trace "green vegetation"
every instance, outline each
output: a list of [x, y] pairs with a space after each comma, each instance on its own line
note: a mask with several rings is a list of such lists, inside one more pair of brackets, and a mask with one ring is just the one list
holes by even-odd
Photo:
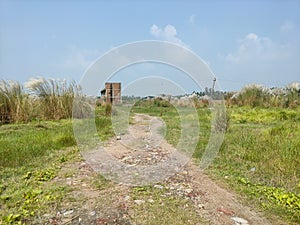
[[[66, 200], [62, 197], [71, 190], [68, 186], [53, 181], [61, 171], [62, 166], [82, 160], [77, 149], [71, 121], [72, 103], [78, 90], [75, 84], [51, 80], [39, 79], [27, 85], [27, 94], [21, 85], [15, 82], [8, 82], [2, 81], [0, 85], [0, 142], [0, 203], [1, 214], [0, 223], [7, 224], [30, 224], [35, 222], [42, 214], [54, 212], [57, 205]], [[227, 114], [227, 128], [224, 141], [219, 153], [210, 167], [206, 170], [208, 174], [242, 195], [248, 204], [253, 204], [265, 211], [272, 218], [279, 216], [290, 224], [300, 224], [300, 218], [300, 113], [300, 109], [296, 107], [299, 103], [299, 90], [293, 89], [287, 89], [285, 94], [276, 96], [267, 94], [260, 88], [254, 90], [250, 88], [233, 98], [227, 98], [228, 107]], [[191, 211], [182, 208], [187, 202], [183, 199], [172, 196], [165, 197], [164, 202], [159, 202], [161, 191], [150, 187], [138, 187], [130, 190], [130, 196], [134, 199], [140, 199], [145, 200], [145, 204], [133, 206], [136, 223], [144, 223], [149, 217], [153, 224], [165, 224], [167, 219], [173, 223], [182, 221], [186, 224], [199, 220]], [[166, 101], [156, 99], [149, 101], [140, 101], [131, 109], [131, 113], [145, 113], [162, 118], [167, 126], [166, 140], [176, 147], [181, 131], [180, 117], [175, 107]], [[193, 155], [196, 162], [202, 157], [211, 132], [211, 113], [206, 104], [196, 104], [200, 125], [200, 133], [198, 145]], [[96, 108], [95, 121], [99, 137], [102, 141], [114, 136], [110, 115], [114, 113], [111, 105]], [[83, 117], [90, 109], [79, 97], [79, 104], [77, 117]], [[97, 188], [101, 189], [107, 187], [108, 181], [102, 178], [100, 183], [92, 184]], [[153, 201], [149, 202], [150, 197]]]
[[226, 134], [222, 147], [217, 157], [208, 172], [216, 176], [220, 179], [229, 184], [232, 188], [245, 195], [251, 202], [276, 215], [280, 215], [288, 221], [297, 223], [300, 219], [300, 167], [300, 143], [297, 137], [300, 137], [300, 110], [274, 108], [270, 109], [259, 108], [235, 107], [229, 109], [230, 119], [230, 127]]
[[300, 88], [298, 83], [292, 83], [283, 88], [268, 88], [261, 85], [255, 84], [251, 84], [246, 86], [236, 93], [230, 93], [226, 95], [227, 101], [230, 105], [234, 104], [240, 106], [263, 107], [279, 107], [288, 108], [288, 107], [292, 108], [299, 107], [300, 103], [299, 99], [300, 97]]
[[60, 121], [48, 121], [34, 122], [26, 124], [13, 124], [5, 125], [1, 126], [0, 135], [0, 143], [1, 147], [0, 156], [1, 154], [0, 162], [1, 168], [8, 167], [14, 167], [23, 166], [35, 160], [39, 157], [48, 155], [61, 148], [75, 145], [76, 143], [74, 139], [71, 120], [62, 120]]
[[[278, 215], [283, 218], [288, 222], [297, 224], [300, 220], [300, 143], [298, 139], [300, 135], [300, 110], [297, 108], [293, 109], [287, 108], [275, 108], [243, 107], [232, 106], [227, 110], [228, 126], [223, 144], [217, 157], [207, 171], [212, 176], [225, 183], [231, 188], [243, 195], [246, 199], [271, 215]], [[168, 127], [166, 138], [170, 144], [176, 145], [178, 141], [180, 133], [180, 118], [174, 107], [153, 107], [154, 101], [147, 101], [139, 104], [132, 108], [132, 112], [145, 113], [156, 116], [161, 116], [164, 120]], [[198, 108], [198, 112], [200, 125], [200, 135], [198, 144], [193, 155], [196, 161], [201, 158], [207, 144], [210, 135], [211, 127], [211, 114], [209, 109], [205, 108]]]
[[74, 147], [70, 148], [65, 148], [59, 151], [48, 152], [48, 154], [37, 157], [32, 161], [23, 161], [23, 164], [16, 167], [1, 167], [0, 194], [1, 211], [2, 217], [0, 220], [3, 224], [33, 224], [38, 223], [38, 218], [42, 215], [53, 211], [56, 206], [60, 203], [68, 191], [68, 187], [64, 185], [52, 182], [59, 172], [62, 164], [75, 158], [78, 152]]
[[[74, 147], [76, 144], [73, 133], [72, 120], [60, 120], [58, 121], [35, 121], [24, 124], [8, 124], [0, 126], [0, 206], [1, 212], [0, 223], [7, 224], [26, 224], [39, 223], [38, 218], [45, 213], [50, 213], [64, 200], [65, 202], [65, 196], [71, 189], [64, 184], [56, 183], [52, 181], [60, 172], [62, 166], [66, 164], [81, 160], [78, 149]], [[99, 107], [95, 118], [100, 137], [105, 140], [113, 135], [110, 118], [104, 116], [104, 109]]]

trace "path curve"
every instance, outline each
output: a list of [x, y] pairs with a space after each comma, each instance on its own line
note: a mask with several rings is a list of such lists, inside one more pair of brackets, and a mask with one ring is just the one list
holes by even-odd
[[[173, 190], [174, 194], [182, 194], [191, 199], [194, 203], [197, 209], [203, 216], [214, 224], [234, 224], [241, 225], [254, 224], [252, 225], [261, 224], [267, 225], [271, 223], [260, 213], [255, 212], [253, 208], [244, 205], [239, 202], [236, 195], [225, 189], [220, 187], [210, 178], [205, 174], [193, 163], [190, 161], [175, 174], [163, 182], [169, 190]], [[135, 114], [134, 119], [134, 123], [130, 125], [129, 132], [117, 138], [113, 138], [105, 143], [105, 150], [115, 158], [131, 166], [140, 165], [150, 165], [167, 159], [170, 154], [177, 150], [163, 139], [163, 134], [158, 132], [161, 127], [166, 126], [160, 118], [142, 114]]]

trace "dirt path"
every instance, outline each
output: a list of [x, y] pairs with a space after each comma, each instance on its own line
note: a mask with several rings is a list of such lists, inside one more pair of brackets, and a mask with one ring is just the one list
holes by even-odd
[[[49, 220], [49, 224], [154, 224], [150, 221], [143, 223], [137, 223], [135, 219], [135, 205], [141, 205], [146, 204], [144, 200], [135, 199], [130, 196], [133, 187], [111, 183], [107, 185], [98, 181], [99, 177], [94, 171], [99, 169], [99, 165], [96, 165], [98, 155], [90, 155], [85, 155], [86, 162], [79, 162], [70, 166], [78, 172], [70, 178], [67, 178], [66, 183], [76, 189], [69, 196], [77, 199], [76, 203], [69, 204], [69, 208], [62, 209], [57, 213], [56, 217]], [[220, 225], [228, 224], [232, 225], [263, 224], [265, 225], [270, 224], [260, 213], [255, 212], [252, 208], [242, 205], [237, 199], [236, 195], [220, 187], [206, 175], [201, 172], [193, 163], [189, 162], [170, 177], [157, 184], [153, 184], [154, 189], [160, 189], [162, 198], [166, 196], [173, 196], [186, 200], [191, 206], [191, 210], [201, 218], [196, 224], [207, 224]], [[130, 126], [129, 132], [106, 142], [104, 146], [107, 153], [111, 155], [124, 164], [129, 167], [140, 166], [149, 166], [154, 165], [160, 162], [168, 162], [168, 157], [173, 154], [176, 150], [162, 138], [164, 123], [158, 118], [140, 114], [136, 114], [134, 120], [134, 124]], [[98, 184], [90, 185], [94, 182], [98, 182]], [[92, 157], [90, 161], [87, 157]], [[65, 168], [66, 171], [71, 168]]]

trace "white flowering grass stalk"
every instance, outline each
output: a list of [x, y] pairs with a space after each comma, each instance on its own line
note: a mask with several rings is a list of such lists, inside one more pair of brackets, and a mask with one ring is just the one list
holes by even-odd
[[73, 102], [75, 95], [79, 94], [80, 90], [78, 86], [76, 85], [75, 81], [68, 82], [64, 79], [47, 79], [40, 77], [38, 78], [31, 78], [27, 83], [26, 81], [25, 86], [30, 94], [31, 95], [36, 97], [40, 103], [40, 108], [41, 114], [43, 119], [56, 119], [54, 120], [65, 118], [69, 118], [72, 116]]
[[284, 88], [269, 88], [262, 85], [256, 84], [251, 84], [247, 85], [238, 92], [233, 95], [230, 100], [234, 103], [240, 106], [246, 105], [254, 107], [258, 106], [265, 107], [296, 107], [300, 105], [300, 84], [295, 82], [288, 85]]
[[18, 122], [23, 121], [28, 121], [30, 117], [32, 106], [27, 94], [25, 94], [22, 86], [19, 82], [11, 81], [7, 81], [1, 80], [0, 83], [0, 123]]

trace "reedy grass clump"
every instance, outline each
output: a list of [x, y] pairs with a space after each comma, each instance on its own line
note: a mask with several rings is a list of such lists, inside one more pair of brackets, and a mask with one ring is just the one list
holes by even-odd
[[27, 122], [33, 120], [55, 120], [71, 118], [73, 112], [73, 117], [78, 118], [86, 117], [89, 113], [92, 110], [86, 100], [86, 97], [82, 94], [80, 86], [74, 81], [69, 82], [64, 79], [48, 79], [40, 77], [38, 78], [32, 78], [27, 82], [25, 84], [25, 89], [19, 82], [2, 80], [0, 83], [0, 124], [18, 122]]
[[273, 107], [294, 108], [300, 105], [300, 83], [292, 83], [283, 88], [268, 88], [261, 85], [255, 84], [250, 84], [245, 86], [238, 92], [233, 95], [228, 95], [227, 101], [231, 105], [245, 106], [258, 107]]
[[39, 111], [40, 113], [41, 119], [53, 119], [55, 120], [72, 117], [73, 102], [75, 95], [79, 94], [80, 88], [76, 85], [75, 81], [67, 82], [64, 78], [63, 80], [59, 79], [50, 79], [40, 78], [36, 79], [32, 78], [25, 84], [25, 86], [31, 95], [34, 97], [33, 100], [38, 102]]
[[4, 123], [24, 121], [26, 122], [30, 119], [32, 107], [32, 103], [28, 95], [24, 93], [24, 90], [22, 86], [19, 82], [1, 80], [0, 83], [0, 123]]

